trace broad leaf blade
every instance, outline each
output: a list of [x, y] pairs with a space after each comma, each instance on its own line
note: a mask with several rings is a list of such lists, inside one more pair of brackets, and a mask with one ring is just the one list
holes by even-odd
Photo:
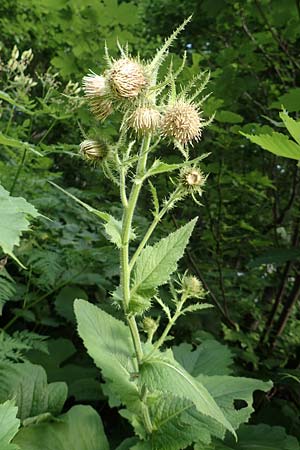
[[12, 401], [7, 401], [0, 405], [0, 448], [4, 450], [16, 450], [20, 448], [10, 443], [13, 438], [16, 434], [19, 428], [20, 420], [16, 417], [18, 409]]
[[[224, 414], [235, 430], [243, 423], [247, 422], [254, 409], [252, 405], [253, 401], [253, 393], [255, 390], [268, 391], [272, 388], [272, 382], [265, 382], [261, 380], [239, 377], [217, 375], [215, 376], [210, 376], [200, 375], [196, 378], [203, 385], [214, 399]], [[246, 405], [237, 411], [234, 406], [234, 401], [241, 401], [246, 402]]]
[[56, 422], [45, 422], [27, 427], [21, 429], [13, 441], [19, 445], [22, 450], [83, 450], [109, 450], [109, 446], [104, 431], [101, 419], [95, 410], [89, 406], [78, 405], [70, 409], [67, 413], [63, 415]]
[[13, 252], [14, 245], [19, 245], [22, 232], [28, 230], [30, 224], [27, 216], [35, 217], [39, 216], [39, 214], [35, 207], [29, 203], [24, 198], [18, 197], [11, 197], [8, 192], [0, 185], [0, 215], [1, 219], [0, 226], [0, 247], [2, 248], [3, 252], [9, 255], [13, 258], [23, 267], [24, 267], [16, 257]]
[[144, 363], [141, 368], [141, 382], [151, 391], [169, 392], [174, 395], [179, 395], [183, 398], [192, 402], [200, 413], [210, 417], [219, 423], [228, 430], [235, 434], [233, 427], [226, 418], [214, 399], [205, 387], [199, 381], [194, 378], [181, 366], [176, 361], [169, 359], [160, 357], [156, 357]]
[[67, 397], [67, 385], [63, 382], [47, 383], [47, 378], [45, 370], [40, 366], [26, 362], [26, 363], [7, 364], [3, 363], [0, 364], [0, 402], [8, 398], [15, 398], [16, 405], [18, 406], [18, 416], [22, 420], [48, 412], [54, 415], [60, 413]]
[[133, 361], [134, 350], [129, 329], [124, 323], [116, 319], [99, 308], [84, 300], [76, 300], [74, 305], [75, 313], [78, 325], [78, 332], [83, 340], [89, 354], [93, 359], [97, 367], [101, 369], [104, 377], [109, 384], [109, 387], [118, 399], [119, 398], [126, 405], [136, 401], [138, 397], [138, 390], [136, 384], [131, 381], [132, 374], [136, 371]]
[[260, 135], [256, 136], [247, 134], [241, 132], [241, 134], [247, 138], [252, 142], [267, 150], [276, 155], [294, 159], [299, 160], [300, 158], [300, 146], [294, 142], [290, 140], [287, 136], [281, 133], [275, 132], [270, 133], [272, 134]]
[[205, 375], [227, 375], [231, 373], [230, 367], [233, 363], [233, 356], [229, 348], [215, 340], [211, 339], [205, 341], [194, 350], [191, 344], [183, 343], [176, 347], [173, 347], [174, 357], [191, 375], [196, 377], [200, 374]]
[[183, 255], [185, 249], [197, 220], [197, 217], [171, 234], [167, 237], [162, 239], [153, 246], [148, 246], [143, 250], [138, 258], [134, 269], [133, 282], [131, 289], [131, 295], [139, 294], [141, 295], [151, 293], [158, 287], [162, 285], [168, 281], [172, 273], [176, 270], [178, 261]]

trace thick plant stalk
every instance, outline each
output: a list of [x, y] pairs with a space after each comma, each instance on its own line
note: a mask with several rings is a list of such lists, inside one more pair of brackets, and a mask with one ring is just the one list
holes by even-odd
[[[130, 299], [130, 278], [129, 255], [129, 246], [130, 234], [132, 227], [132, 222], [136, 205], [142, 185], [142, 182], [138, 183], [134, 183], [132, 188], [128, 203], [124, 210], [122, 225], [122, 244], [120, 253], [121, 277], [121, 282], [123, 301], [123, 307], [131, 333], [132, 338], [136, 354], [138, 364], [140, 364], [143, 356], [141, 342], [136, 322], [134, 317], [128, 315], [128, 310]], [[147, 161], [148, 153], [151, 141], [151, 134], [148, 134], [144, 139], [142, 145], [141, 144], [140, 156], [137, 167], [136, 175], [137, 179], [144, 173]], [[120, 180], [121, 184], [121, 192], [123, 192], [123, 205], [124, 203], [124, 194], [126, 190], [124, 174], [121, 174]]]

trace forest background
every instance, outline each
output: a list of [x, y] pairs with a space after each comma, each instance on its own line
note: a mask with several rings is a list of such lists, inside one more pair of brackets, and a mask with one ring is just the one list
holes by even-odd
[[[109, 180], [98, 175], [102, 169], [83, 162], [78, 151], [80, 142], [95, 126], [104, 139], [113, 140], [118, 133], [117, 121], [112, 119], [100, 125], [92, 119], [81, 95], [81, 78], [90, 70], [100, 73], [103, 69], [105, 41], [113, 56], [117, 56], [117, 40], [122, 44], [128, 43], [129, 52], [148, 59], [180, 23], [192, 13], [192, 20], [174, 44], [162, 70], [173, 60], [174, 68], [181, 66], [183, 52], [187, 51], [187, 66], [180, 76], [181, 85], [201, 70], [210, 70], [211, 76], [208, 91], [212, 93], [203, 107], [205, 118], [215, 113], [214, 120], [199, 143], [193, 146], [192, 155], [211, 153], [200, 165], [209, 176], [201, 202], [201, 208], [187, 197], [159, 229], [159, 235], [174, 231], [190, 217], [200, 216], [182, 264], [200, 279], [208, 293], [206, 300], [215, 307], [180, 319], [173, 338], [175, 344], [207, 345], [224, 374], [230, 364], [232, 374], [273, 381], [271, 392], [256, 395], [250, 424], [258, 426], [251, 434], [264, 448], [266, 436], [274, 449], [298, 449], [300, 436], [300, 324], [299, 320], [300, 264], [299, 168], [297, 159], [286, 152], [288, 133], [279, 115], [284, 110], [297, 121], [300, 109], [300, 2], [296, 0], [213, 0], [144, 0], [140, 1], [94, 0], [2, 0], [0, 4], [0, 185], [13, 196], [26, 198], [40, 213], [11, 256], [3, 249], [0, 277], [0, 403], [7, 400], [7, 391], [3, 388], [9, 367], [26, 362], [42, 365], [50, 382], [65, 381], [68, 386], [68, 397], [63, 411], [77, 403], [93, 405], [100, 414], [113, 449], [130, 433], [127, 422], [118, 416], [116, 410], [108, 407], [98, 372], [86, 354], [76, 331], [73, 303], [75, 298], [91, 299], [108, 311], [112, 308], [110, 297], [111, 287], [117, 285], [119, 262], [96, 219], [48, 182], [54, 182], [85, 202], [119, 215], [118, 190]], [[148, 197], [144, 196], [140, 201], [135, 226], [144, 231], [150, 217]], [[269, 134], [273, 141], [263, 145], [269, 153], [243, 135]], [[161, 149], [164, 160], [170, 164], [177, 162], [177, 154], [172, 145], [165, 144]], [[169, 191], [170, 180], [167, 174], [159, 180], [160, 196]], [[8, 209], [1, 209], [1, 198], [7, 198], [0, 190], [0, 223]], [[232, 443], [232, 448], [245, 448]]]

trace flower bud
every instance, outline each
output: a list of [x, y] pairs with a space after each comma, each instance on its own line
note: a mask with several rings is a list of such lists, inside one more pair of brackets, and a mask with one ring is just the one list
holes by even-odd
[[190, 193], [197, 193], [201, 195], [202, 193], [202, 189], [205, 183], [207, 178], [199, 168], [193, 167], [186, 167], [181, 170], [180, 176], [180, 180], [182, 187]]
[[137, 97], [140, 93], [147, 83], [144, 73], [143, 67], [137, 62], [128, 58], [121, 58], [115, 62], [111, 68], [108, 73], [108, 77], [111, 89], [115, 92], [118, 97], [124, 98], [128, 98]]
[[198, 110], [195, 105], [186, 101], [180, 100], [168, 106], [162, 120], [162, 134], [166, 137], [173, 138], [183, 145], [189, 144], [193, 141], [199, 141], [201, 137], [202, 121]]
[[80, 145], [80, 152], [83, 157], [87, 160], [95, 163], [102, 162], [107, 156], [109, 151], [108, 146], [104, 141], [102, 142], [98, 140], [90, 140], [88, 139], [83, 141]]
[[205, 294], [206, 294], [202, 284], [200, 280], [195, 276], [189, 275], [185, 276], [184, 277], [182, 283], [182, 291], [184, 295], [188, 298], [204, 298]]
[[138, 107], [130, 117], [129, 120], [129, 125], [134, 129], [136, 133], [143, 134], [149, 132], [153, 132], [157, 130], [160, 124], [161, 117], [159, 111], [153, 108], [145, 107]]

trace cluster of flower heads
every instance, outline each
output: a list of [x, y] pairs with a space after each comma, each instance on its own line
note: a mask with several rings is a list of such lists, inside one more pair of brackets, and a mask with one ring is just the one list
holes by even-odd
[[83, 78], [83, 89], [91, 110], [95, 117], [101, 121], [106, 119], [112, 112], [120, 110], [126, 114], [125, 126], [132, 129], [138, 134], [142, 135], [150, 132], [157, 133], [166, 138], [173, 140], [181, 146], [186, 146], [200, 140], [203, 127], [208, 124], [203, 118], [198, 105], [184, 93], [177, 95], [172, 94], [165, 96], [160, 105], [157, 101], [157, 92], [162, 88], [159, 84], [155, 86], [155, 81], [153, 77], [151, 64], [146, 65], [124, 54], [116, 61], [107, 56], [108, 68], [102, 75], [91, 73]]
[[[83, 90], [92, 112], [98, 120], [102, 121], [115, 111], [120, 111], [124, 114], [121, 129], [130, 130], [138, 136], [146, 135], [151, 133], [174, 142], [188, 160], [188, 147], [201, 139], [203, 127], [207, 126], [210, 122], [202, 118], [201, 104], [205, 98], [197, 102], [197, 98], [207, 84], [209, 77], [207, 73], [200, 74], [177, 94], [175, 84], [176, 78], [184, 67], [185, 59], [180, 70], [175, 75], [171, 68], [165, 79], [161, 82], [156, 81], [158, 69], [167, 53], [168, 48], [179, 28], [149, 64], [144, 64], [138, 59], [134, 59], [121, 49], [121, 57], [113, 60], [106, 51], [107, 68], [101, 76], [92, 72], [83, 78]], [[195, 194], [201, 195], [206, 178], [200, 169], [194, 165], [183, 167], [180, 173], [179, 182], [185, 192], [191, 194], [194, 198]], [[109, 153], [103, 142], [99, 142], [95, 139], [85, 139], [80, 146], [80, 152], [87, 160], [95, 162], [102, 162]], [[199, 80], [200, 87], [197, 86]]]

